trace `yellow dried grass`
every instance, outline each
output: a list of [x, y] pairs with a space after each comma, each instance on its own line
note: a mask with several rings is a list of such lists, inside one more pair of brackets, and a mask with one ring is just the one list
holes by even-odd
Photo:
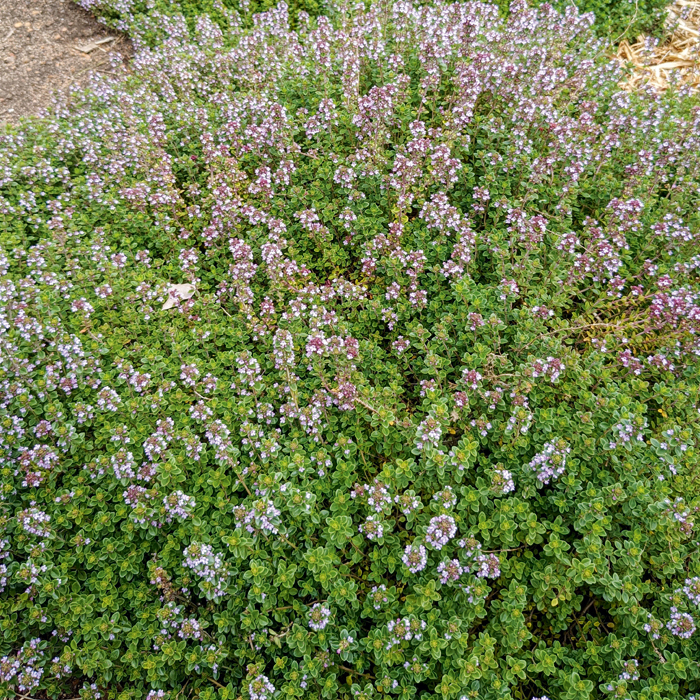
[[700, 91], [700, 0], [676, 0], [669, 10], [665, 38], [655, 45], [653, 40], [646, 37], [639, 37], [636, 43], [631, 44], [625, 39], [618, 46], [616, 58], [626, 64], [631, 64], [632, 72], [621, 86], [628, 90], [636, 90], [649, 86], [660, 93], [679, 81], [690, 86], [693, 91]]

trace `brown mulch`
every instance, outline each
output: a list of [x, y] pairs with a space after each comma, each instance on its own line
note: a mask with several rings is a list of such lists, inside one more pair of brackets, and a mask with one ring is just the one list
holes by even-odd
[[132, 53], [128, 40], [106, 29], [89, 13], [81, 9], [71, 0], [0, 0], [0, 124], [17, 123], [20, 117], [37, 114], [49, 104], [53, 92], [85, 83], [91, 70], [111, 72], [110, 53], [117, 51], [126, 58]]
[[633, 91], [650, 85], [655, 91], [665, 91], [672, 83], [688, 84], [694, 92], [700, 90], [700, 0], [676, 0], [669, 10], [664, 38], [657, 43], [652, 38], [640, 37], [632, 44], [625, 40], [618, 46], [617, 59], [632, 65], [632, 74], [622, 87]]

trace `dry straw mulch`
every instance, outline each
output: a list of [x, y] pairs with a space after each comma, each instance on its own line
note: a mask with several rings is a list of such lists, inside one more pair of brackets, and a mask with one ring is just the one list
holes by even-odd
[[650, 37], [639, 37], [637, 43], [631, 44], [625, 39], [618, 45], [617, 58], [625, 62], [631, 63], [633, 68], [631, 75], [624, 85], [625, 89], [634, 90], [647, 86], [659, 91], [664, 91], [672, 84], [682, 83], [688, 85], [694, 90], [700, 90], [700, 0], [676, 0], [669, 10], [664, 39], [659, 42]]

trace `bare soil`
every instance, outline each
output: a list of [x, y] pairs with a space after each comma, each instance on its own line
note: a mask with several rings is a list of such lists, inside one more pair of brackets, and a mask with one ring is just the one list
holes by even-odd
[[131, 54], [131, 48], [127, 39], [111, 32], [98, 23], [94, 17], [70, 0], [0, 0], [0, 124], [18, 122], [21, 117], [37, 114], [49, 104], [54, 91], [67, 89], [72, 85], [85, 83], [91, 70], [110, 72], [109, 53], [119, 51], [125, 58]]

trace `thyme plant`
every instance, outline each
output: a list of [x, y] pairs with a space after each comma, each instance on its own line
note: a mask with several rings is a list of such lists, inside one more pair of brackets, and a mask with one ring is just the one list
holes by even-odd
[[586, 16], [517, 4], [505, 21], [495, 7], [473, 2], [425, 6], [389, 0], [366, 8], [351, 4], [291, 29], [285, 5], [255, 17], [249, 28], [234, 11], [227, 14], [227, 34], [203, 16], [192, 35], [183, 17], [164, 20], [165, 42], [142, 51], [120, 76], [99, 76], [42, 120], [0, 138], [0, 460], [0, 687], [10, 695], [112, 699], [431, 698], [497, 699], [690, 698], [699, 692], [698, 406], [700, 103], [684, 91], [635, 95], [620, 91], [621, 68], [605, 61]]

